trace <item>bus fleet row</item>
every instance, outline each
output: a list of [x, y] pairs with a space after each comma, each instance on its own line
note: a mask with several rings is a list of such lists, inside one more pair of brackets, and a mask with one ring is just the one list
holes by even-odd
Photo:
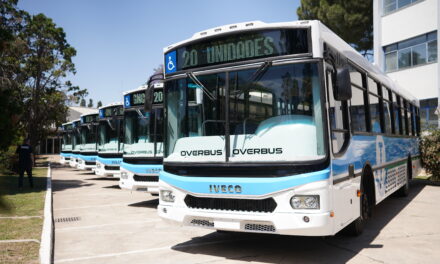
[[400, 87], [319, 21], [300, 21], [268, 24], [256, 21], [222, 26], [196, 33], [191, 38], [166, 47], [164, 51], [164, 72], [150, 78], [146, 86], [123, 94], [123, 103], [101, 107], [98, 113], [83, 115], [81, 119], [63, 125], [64, 138], [61, 162], [80, 169], [93, 169], [97, 175], [119, 177], [121, 188], [148, 192], [159, 195], [158, 214], [164, 219], [177, 224], [226, 231], [315, 236], [333, 235], [345, 228], [356, 234], [361, 233], [364, 225], [371, 216], [373, 207], [394, 192], [408, 195], [410, 179], [420, 170], [418, 139], [420, 132], [419, 102]]

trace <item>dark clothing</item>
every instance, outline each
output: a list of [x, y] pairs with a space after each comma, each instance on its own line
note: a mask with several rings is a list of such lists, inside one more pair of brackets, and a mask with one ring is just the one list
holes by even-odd
[[26, 171], [27, 174], [29, 179], [29, 183], [31, 187], [33, 187], [32, 168], [32, 162], [31, 155], [33, 151], [31, 146], [27, 144], [23, 144], [23, 145], [18, 146], [16, 152], [18, 154], [19, 158], [19, 187], [21, 188], [23, 185], [24, 172]]
[[19, 156], [19, 163], [20, 167], [25, 167], [29, 166], [32, 167], [32, 162], [31, 155], [33, 152], [32, 148], [30, 145], [26, 144], [21, 144], [23, 145], [18, 146], [16, 152]]
[[20, 188], [23, 187], [23, 182], [24, 174], [25, 170], [28, 176], [29, 182], [30, 187], [33, 188], [32, 168], [31, 166], [27, 167], [21, 167], [20, 165], [19, 172], [19, 186]]

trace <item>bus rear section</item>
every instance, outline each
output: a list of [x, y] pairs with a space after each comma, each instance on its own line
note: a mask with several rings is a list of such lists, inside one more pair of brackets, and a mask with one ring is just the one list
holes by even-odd
[[[162, 162], [163, 158], [163, 85], [160, 76], [160, 80], [150, 78], [149, 84], [133, 91], [128, 92], [124, 94], [124, 143], [123, 160], [121, 164], [121, 174], [119, 184], [121, 188], [126, 190], [147, 192], [153, 194], [158, 194], [158, 189], [159, 173], [163, 168]], [[152, 89], [152, 108], [146, 111], [145, 106], [146, 95], [150, 91], [147, 89]]]
[[195, 34], [193, 38], [165, 48], [165, 130], [164, 169], [160, 174], [158, 214], [166, 220], [183, 225], [230, 231], [312, 236], [334, 235], [345, 227], [358, 235], [371, 214], [372, 207], [396, 191], [407, 193], [411, 176], [418, 171], [418, 106], [413, 97], [397, 90], [392, 81], [373, 66], [346, 43], [318, 21], [305, 21], [269, 24], [256, 22], [225, 26]]
[[99, 176], [120, 178], [120, 163], [122, 162], [123, 146], [123, 107], [122, 103], [113, 103], [99, 109], [98, 145], [98, 155], [96, 162], [95, 174]]

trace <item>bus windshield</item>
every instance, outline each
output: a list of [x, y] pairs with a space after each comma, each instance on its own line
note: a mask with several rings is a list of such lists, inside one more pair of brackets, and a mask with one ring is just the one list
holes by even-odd
[[124, 112], [124, 128], [124, 155], [155, 157], [163, 157], [163, 109], [153, 109], [148, 117], [143, 110], [139, 109], [136, 111], [133, 110]]
[[72, 133], [73, 133], [73, 142], [72, 147], [73, 145], [73, 150], [78, 150], [79, 152], [80, 146], [80, 133], [78, 128], [75, 128]]
[[81, 139], [81, 144], [95, 144], [96, 138], [96, 133], [95, 131], [96, 127], [95, 125], [91, 125], [89, 126], [85, 125], [80, 128], [81, 132], [80, 131]]
[[[122, 120], [118, 119], [112, 123], [111, 120], [102, 120], [99, 122], [98, 133], [99, 140], [98, 141], [98, 151], [109, 152], [117, 152], [122, 149], [117, 145], [121, 142], [118, 141], [119, 134], [118, 136], [118, 129], [121, 125]], [[112, 126], [109, 125], [111, 124]]]
[[[166, 83], [167, 96], [166, 100], [167, 104], [166, 136], [167, 144], [166, 154], [167, 161], [185, 162], [189, 161], [200, 162], [271, 162], [317, 160], [325, 157], [321, 100], [321, 89], [317, 63], [296, 63], [235, 71], [223, 72], [171, 80]], [[229, 131], [229, 147], [226, 146], [226, 131]], [[229, 111], [229, 122], [226, 121], [226, 111]]]

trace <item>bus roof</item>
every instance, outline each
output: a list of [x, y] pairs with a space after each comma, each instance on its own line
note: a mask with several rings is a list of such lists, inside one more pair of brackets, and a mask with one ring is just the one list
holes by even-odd
[[144, 90], [145, 90], [149, 87], [145, 84], [143, 85], [138, 87], [138, 88], [124, 92], [123, 91], [123, 95], [132, 94], [130, 93], [138, 92]]
[[97, 110], [96, 112], [89, 113], [81, 115], [80, 117], [90, 116], [94, 115], [98, 115], [99, 114]]
[[73, 124], [73, 121], [69, 122], [67, 122], [62, 124], [62, 126], [67, 126], [65, 125]]
[[322, 58], [323, 50], [323, 42], [327, 43], [348, 58], [351, 62], [367, 72], [369, 76], [383, 84], [391, 90], [409, 100], [414, 104], [419, 105], [418, 99], [400, 86], [376, 66], [371, 63], [357, 51], [321, 22], [317, 20], [299, 20], [299, 21], [268, 23], [260, 21], [251, 21], [220, 26], [195, 33], [191, 38], [178, 42], [164, 48], [162, 52], [166, 53], [171, 50], [181, 46], [200, 39], [223, 35], [228, 33], [259, 29], [280, 28], [297, 28], [312, 27], [312, 39], [319, 39], [322, 41], [313, 41], [312, 44], [313, 54], [315, 58]]
[[121, 102], [114, 102], [109, 104], [108, 104], [104, 106], [97, 108], [100, 109], [98, 110], [103, 109], [116, 106], [123, 106], [123, 103]]

